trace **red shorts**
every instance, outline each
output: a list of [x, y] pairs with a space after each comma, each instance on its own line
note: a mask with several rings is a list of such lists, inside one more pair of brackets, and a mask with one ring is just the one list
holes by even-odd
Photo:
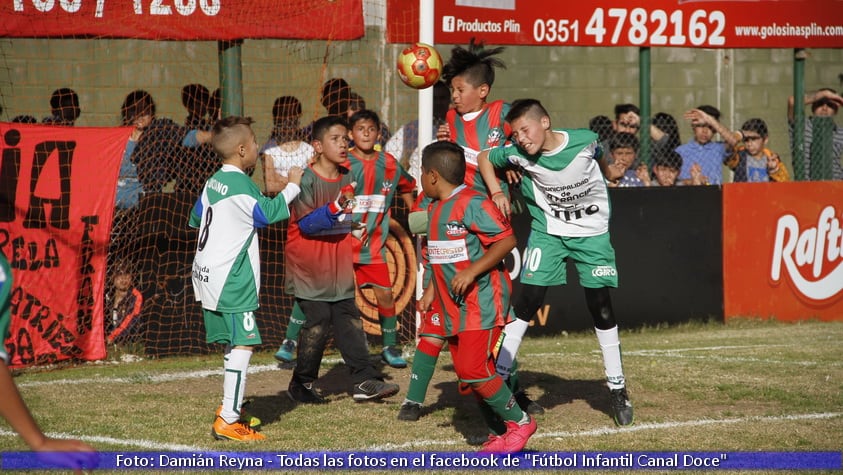
[[386, 263], [372, 264], [360, 264], [354, 263], [354, 270], [358, 287], [365, 287], [376, 286], [391, 290], [392, 286], [388, 265]]
[[434, 303], [429, 310], [421, 313], [421, 323], [418, 330], [418, 336], [430, 336], [444, 339], [444, 324], [443, 320], [444, 316], [438, 309], [434, 299]]
[[495, 362], [502, 334], [503, 327], [496, 327], [489, 330], [475, 330], [461, 332], [447, 339], [454, 366], [455, 371], [460, 381], [468, 383], [487, 381], [496, 375]]

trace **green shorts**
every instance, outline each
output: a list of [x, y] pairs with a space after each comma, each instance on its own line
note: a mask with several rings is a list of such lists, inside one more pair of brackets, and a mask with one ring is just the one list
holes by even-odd
[[573, 261], [577, 270], [581, 286], [586, 288], [617, 287], [618, 281], [614, 250], [611, 244], [608, 232], [597, 236], [587, 237], [563, 237], [552, 235], [532, 229], [523, 258], [523, 265], [520, 275], [520, 283], [541, 286], [566, 285], [566, 259]]
[[252, 346], [261, 344], [262, 342], [253, 311], [232, 313], [227, 313], [203, 309], [203, 313], [206, 330], [206, 343], [218, 343], [229, 344], [233, 346]]

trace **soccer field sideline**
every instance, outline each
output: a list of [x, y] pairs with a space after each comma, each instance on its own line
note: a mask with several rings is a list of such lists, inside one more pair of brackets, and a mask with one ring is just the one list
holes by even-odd
[[[784, 421], [798, 421], [828, 419], [843, 417], [843, 412], [814, 412], [810, 413], [726, 418], [703, 418], [692, 420], [649, 423], [638, 423], [632, 427], [619, 428], [611, 426], [573, 431], [558, 431], [542, 432], [541, 427], [534, 437], [541, 439], [564, 439], [582, 437], [593, 437], [634, 432], [655, 431], [689, 427], [763, 424]], [[792, 344], [752, 344], [748, 345], [728, 345], [636, 350], [623, 352], [626, 357], [663, 357], [693, 360], [704, 358], [718, 361], [763, 363], [805, 366], [816, 365], [815, 361], [784, 360], [750, 357], [725, 356], [714, 354], [725, 350], [766, 349], [788, 347]], [[166, 443], [150, 440], [63, 433], [49, 433], [55, 438], [78, 438], [93, 444], [104, 444], [142, 451], [183, 451], [187, 452], [225, 450], [244, 450], [242, 446], [232, 447], [211, 443], [206, 446], [196, 446]], [[370, 445], [353, 449], [360, 451], [401, 451], [424, 450], [431, 447], [453, 446], [458, 447], [465, 446], [465, 438], [456, 433], [451, 440], [433, 439], [420, 439], [404, 443]], [[138, 381], [138, 376], [122, 377], [67, 378], [47, 381], [25, 381], [18, 384], [21, 389], [46, 385], [74, 385], [94, 383], [118, 384]], [[153, 383], [170, 382], [220, 376], [218, 369], [193, 371], [174, 371], [142, 376], [146, 380]], [[544, 359], [582, 357], [597, 357], [598, 350], [579, 352], [544, 352], [528, 353], [531, 359]], [[276, 371], [289, 371], [272, 363], [252, 365], [249, 370], [250, 375]], [[323, 360], [323, 366], [331, 366], [343, 362], [338, 356]], [[11, 431], [0, 429], [0, 436], [7, 437], [16, 435]], [[843, 362], [832, 362], [831, 366], [840, 367]]]

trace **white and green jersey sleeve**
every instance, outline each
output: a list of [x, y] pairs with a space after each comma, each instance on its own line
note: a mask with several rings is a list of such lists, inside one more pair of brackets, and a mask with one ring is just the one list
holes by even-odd
[[11, 297], [12, 275], [10, 266], [4, 255], [0, 252], [0, 359], [2, 359], [8, 364], [9, 360], [9, 356], [5, 347], [5, 341], [9, 335], [9, 331], [11, 318]]
[[553, 235], [569, 237], [586, 237], [607, 233], [610, 214], [610, 205], [606, 183], [600, 169], [599, 160], [602, 156], [597, 134], [587, 129], [553, 130], [562, 137], [562, 144], [557, 149], [529, 157], [522, 149], [514, 145], [489, 150], [489, 160], [496, 167], [501, 168], [511, 164], [521, 167], [523, 171], [521, 190], [532, 218], [531, 228]]
[[206, 183], [199, 199], [193, 207], [190, 218], [190, 225], [199, 229], [197, 246], [192, 271], [192, 282], [196, 299], [202, 302], [203, 308], [223, 312], [239, 312], [254, 311], [259, 307], [260, 271], [259, 249], [256, 229], [289, 218], [288, 202], [290, 193], [282, 193], [272, 199], [263, 196], [254, 182], [238, 168], [231, 165], [224, 165]]

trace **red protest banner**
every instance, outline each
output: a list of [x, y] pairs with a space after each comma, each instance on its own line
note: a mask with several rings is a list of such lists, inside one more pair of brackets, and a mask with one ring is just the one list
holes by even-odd
[[190, 0], [70, 0], [54, 1], [32, 0], [10, 0], [0, 3], [0, 37], [97, 37], [166, 40], [228, 40], [250, 38], [307, 39], [353, 39], [364, 36], [362, 0], [337, 0], [316, 2], [309, 0]]
[[812, 318], [823, 320], [843, 320], [843, 226], [843, 183], [832, 181], [819, 182], [759, 183], [726, 184], [723, 188], [723, 258], [725, 315], [727, 319], [737, 317], [774, 317], [781, 320], [800, 320]]
[[13, 366], [50, 363], [73, 358], [92, 360], [104, 358], [103, 298], [106, 261], [120, 162], [131, 128], [82, 128], [0, 123], [0, 250], [8, 259], [12, 268], [14, 283], [11, 293], [11, 313], [10, 336], [5, 342]]
[[[558, 8], [549, 8], [548, 2], [540, 0], [435, 0], [434, 23], [434, 36], [436, 44], [466, 44], [473, 37], [495, 45], [698, 47], [709, 48], [793, 48], [800, 47], [833, 48], [843, 47], [843, 0], [797, 0], [779, 1], [653, 0], [632, 5], [628, 2], [593, 0], [560, 3]], [[413, 26], [407, 25], [407, 9], [414, 8], [418, 19], [418, 3], [411, 0], [388, 0], [388, 38], [389, 42], [404, 43], [418, 40], [418, 22]]]

